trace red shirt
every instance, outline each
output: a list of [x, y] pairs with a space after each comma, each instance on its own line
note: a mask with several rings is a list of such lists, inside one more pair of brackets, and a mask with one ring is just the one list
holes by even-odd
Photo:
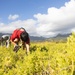
[[[16, 38], [20, 40], [20, 34], [23, 32], [25, 32], [19, 29], [17, 29], [15, 30], [14, 31], [11, 36], [10, 39], [10, 40], [14, 41], [15, 39]], [[28, 44], [30, 43], [30, 39], [28, 38], [29, 39], [25, 42]]]

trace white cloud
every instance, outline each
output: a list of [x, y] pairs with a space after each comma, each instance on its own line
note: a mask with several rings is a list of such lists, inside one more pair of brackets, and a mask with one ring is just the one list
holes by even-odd
[[27, 19], [29, 20], [22, 20], [24, 21], [19, 20], [12, 22], [7, 25], [5, 25], [2, 23], [0, 24], [1, 30], [0, 28], [0, 32], [5, 33], [11, 33], [17, 28], [24, 27], [28, 33], [30, 33], [32, 35], [37, 35], [36, 32], [37, 34], [36, 29], [36, 25], [35, 27], [36, 21], [32, 19]]
[[18, 16], [20, 15], [14, 14], [16, 15], [9, 15], [8, 19], [10, 20], [14, 20], [20, 17]]
[[[22, 20], [24, 21], [20, 20], [14, 21], [8, 24], [9, 25], [3, 25], [5, 24], [1, 25], [0, 23], [1, 30], [0, 28], [0, 32], [11, 32], [15, 29], [19, 27], [23, 27], [28, 31], [30, 35], [35, 35], [49, 37], [55, 36], [56, 34], [60, 33], [64, 34], [62, 33], [68, 33], [72, 31], [75, 31], [75, 0], [69, 0], [71, 1], [67, 2], [61, 7], [59, 9], [55, 7], [48, 8], [47, 14], [43, 14], [39, 13], [34, 15], [34, 18], [36, 18], [36, 20], [32, 19]], [[12, 19], [13, 20], [19, 17], [18, 14], [15, 18], [14, 15], [10, 15], [9, 19]]]
[[38, 22], [37, 32], [39, 32], [40, 30], [41, 34], [39, 35], [46, 36], [46, 35], [49, 36], [50, 36], [50, 34], [48, 35], [49, 34], [47, 33], [51, 33], [51, 37], [52, 36], [58, 33], [65, 33], [70, 32], [73, 30], [71, 29], [75, 27], [75, 0], [71, 0], [70, 2], [66, 2], [64, 6], [60, 7], [59, 9], [54, 7], [48, 8], [48, 13], [46, 14], [39, 14], [41, 13], [34, 15], [35, 19], [36, 17]]

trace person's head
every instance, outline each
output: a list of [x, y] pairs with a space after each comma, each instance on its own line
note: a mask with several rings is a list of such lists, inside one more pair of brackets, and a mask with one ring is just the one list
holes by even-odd
[[21, 29], [25, 31], [25, 28], [22, 27], [18, 29], [22, 30]]
[[28, 36], [29, 36], [27, 32], [22, 32], [20, 35], [21, 40], [25, 42], [28, 40]]

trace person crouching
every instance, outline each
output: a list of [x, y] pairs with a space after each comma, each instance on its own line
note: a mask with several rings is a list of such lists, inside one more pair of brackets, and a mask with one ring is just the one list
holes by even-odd
[[23, 49], [25, 49], [26, 46], [26, 53], [28, 54], [30, 50], [29, 51], [30, 47], [30, 40], [29, 35], [24, 28], [17, 28], [19, 29], [15, 29], [12, 34], [10, 38], [11, 42], [14, 46], [14, 47], [13, 51], [17, 52], [21, 46], [19, 46], [19, 42], [22, 42]]

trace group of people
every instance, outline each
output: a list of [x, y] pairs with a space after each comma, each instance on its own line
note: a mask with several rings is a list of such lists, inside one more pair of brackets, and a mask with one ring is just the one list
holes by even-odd
[[[29, 52], [30, 46], [30, 40], [29, 35], [25, 29], [23, 28], [18, 28], [17, 30], [16, 28], [10, 36], [8, 35], [3, 35], [1, 38], [1, 42], [3, 43], [4, 40], [6, 44], [7, 49], [10, 45], [11, 44], [14, 46], [13, 51], [17, 52], [22, 46], [24, 50], [26, 47], [26, 52], [29, 53], [30, 51]], [[2, 45], [3, 45], [4, 44], [2, 44]]]

